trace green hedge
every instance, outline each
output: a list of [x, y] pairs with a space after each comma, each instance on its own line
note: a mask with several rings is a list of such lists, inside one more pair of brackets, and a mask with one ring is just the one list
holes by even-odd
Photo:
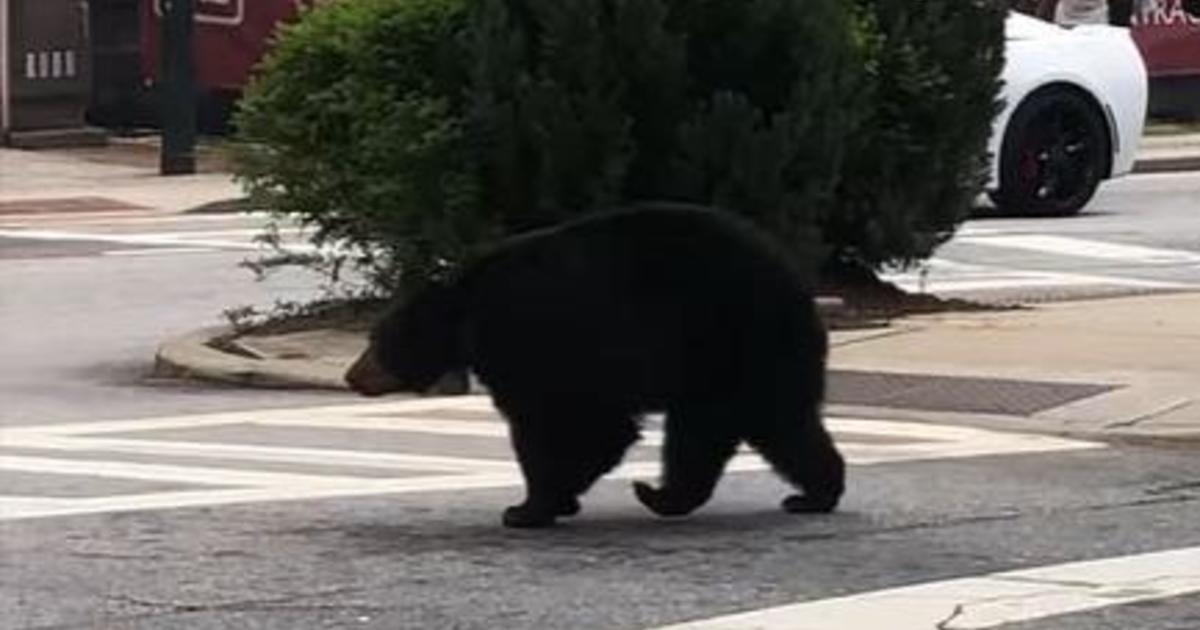
[[1002, 7], [971, 0], [647, 0], [343, 0], [322, 5], [286, 30], [241, 104], [237, 169], [252, 191], [277, 211], [317, 226], [319, 240], [343, 242], [379, 288], [424, 281], [501, 236], [635, 199], [674, 199], [710, 204], [750, 216], [776, 235], [806, 262], [875, 267], [920, 259], [952, 231], [982, 183], [982, 161], [1002, 60]]
[[717, 205], [748, 216], [779, 237], [809, 267], [826, 257], [831, 249], [822, 232], [840, 178], [847, 142], [866, 115], [866, 102], [861, 99], [863, 52], [855, 21], [839, 0], [672, 0], [672, 27], [687, 38], [688, 92], [675, 147], [673, 176], [665, 179], [664, 196]]
[[823, 226], [824, 239], [835, 247], [829, 267], [901, 265], [927, 258], [968, 215], [986, 180], [986, 147], [993, 117], [998, 111], [999, 74], [1003, 65], [1005, 4], [978, 0], [856, 0], [865, 58], [863, 70], [867, 83], [862, 97], [868, 104], [868, 117], [850, 141], [850, 159], [845, 163], [834, 207]]

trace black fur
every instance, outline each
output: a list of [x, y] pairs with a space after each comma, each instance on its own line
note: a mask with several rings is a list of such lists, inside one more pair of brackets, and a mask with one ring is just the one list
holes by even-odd
[[[382, 320], [373, 334], [372, 347], [346, 377], [357, 390], [370, 394], [426, 388], [449, 369], [471, 368], [489, 389], [497, 407], [509, 421], [512, 442], [527, 484], [527, 500], [505, 511], [504, 523], [520, 527], [545, 526], [579, 511], [578, 496], [619, 463], [639, 435], [639, 415], [653, 411], [667, 412], [662, 485], [634, 484], [638, 500], [661, 516], [685, 515], [705, 503], [740, 442], [749, 443], [787, 480], [804, 493], [784, 500], [787, 511], [808, 512], [834, 510], [844, 488], [844, 463], [820, 419], [828, 339], [801, 275], [770, 240], [744, 221], [722, 213], [681, 206], [655, 206], [612, 212], [514, 238], [468, 266], [448, 285], [426, 290]], [[379, 363], [388, 378], [372, 380], [364, 363]]]

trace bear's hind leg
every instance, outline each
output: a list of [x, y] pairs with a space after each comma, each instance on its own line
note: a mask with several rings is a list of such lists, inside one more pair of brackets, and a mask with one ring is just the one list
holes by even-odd
[[640, 437], [638, 428], [631, 415], [618, 412], [567, 407], [560, 412], [544, 412], [509, 415], [512, 442], [526, 482], [527, 498], [522, 504], [511, 506], [505, 510], [503, 520], [505, 526], [521, 528], [547, 527], [554, 524], [557, 517], [575, 515], [580, 509], [578, 498], [601, 476], [619, 464], [627, 450]]
[[756, 418], [756, 422], [763, 422], [753, 434], [747, 436], [747, 440], [771, 465], [778, 474], [803, 492], [784, 499], [783, 506], [786, 511], [794, 513], [832, 512], [836, 507], [845, 487], [845, 464], [830, 435], [821, 422], [819, 410], [812, 408], [799, 413], [779, 414], [769, 418]]
[[727, 428], [732, 424], [721, 407], [694, 404], [684, 408], [671, 409], [667, 416], [663, 449], [663, 476], [661, 486], [657, 489], [644, 482], [634, 482], [635, 494], [642, 504], [659, 516], [681, 516], [690, 513], [708, 501], [729, 460], [735, 452], [739, 441], [738, 437]]

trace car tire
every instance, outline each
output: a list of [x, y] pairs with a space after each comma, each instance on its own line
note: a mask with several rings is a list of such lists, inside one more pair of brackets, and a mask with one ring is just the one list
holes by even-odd
[[1107, 125], [1098, 107], [1083, 94], [1070, 89], [1050, 88], [1033, 94], [1017, 107], [1006, 128], [1000, 156], [999, 189], [988, 194], [1002, 214], [1012, 216], [1067, 216], [1077, 214], [1091, 199], [1108, 171], [1111, 152]]

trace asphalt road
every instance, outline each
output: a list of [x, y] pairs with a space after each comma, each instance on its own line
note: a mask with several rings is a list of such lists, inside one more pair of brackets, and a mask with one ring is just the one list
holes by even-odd
[[[481, 467], [507, 461], [505, 441], [455, 438], [386, 444], [376, 431], [365, 431], [355, 445], [339, 441], [342, 449], [373, 454], [376, 466], [400, 450], [470, 457], [481, 470], [421, 491], [411, 476], [398, 479], [391, 493], [353, 497], [335, 495], [357, 490], [337, 481], [328, 499], [286, 499], [287, 492], [319, 492], [320, 481], [268, 486], [277, 496], [244, 503], [194, 482], [126, 479], [124, 487], [107, 487], [99, 504], [90, 496], [63, 497], [79, 482], [17, 479], [16, 484], [88, 513], [8, 519], [0, 523], [3, 628], [646, 628], [738, 612], [1023, 569], [1200, 546], [1200, 463], [1192, 452], [1115, 446], [903, 462], [900, 445], [871, 449], [861, 436], [838, 432], [851, 461], [851, 489], [840, 512], [827, 516], [788, 516], [774, 506], [787, 490], [767, 472], [729, 473], [709, 506], [679, 522], [656, 519], [636, 504], [625, 479], [606, 480], [585, 498], [584, 514], [551, 531], [512, 531], [498, 526], [500, 508], [520, 498], [515, 479]], [[1146, 580], [1135, 594], [1151, 601], [1112, 608], [1126, 588], [1100, 592], [1102, 608], [1071, 615], [1070, 627], [1051, 617], [1024, 622], [1023, 628], [1098, 627], [1096, 619], [1130, 619], [1137, 628], [1192, 628], [1200, 613], [1200, 596], [1161, 598], [1154, 580]], [[192, 471], [224, 484], [223, 471], [262, 470], [271, 452], [277, 474], [287, 441], [280, 434], [251, 436], [245, 425], [260, 412], [226, 426], [119, 433], [124, 439], [194, 445], [257, 444], [260, 451], [206, 462], [217, 469]], [[52, 455], [54, 462], [78, 461], [96, 471], [95, 457], [127, 467], [104, 469], [106, 475], [136, 475], [136, 466], [165, 460], [196, 467], [200, 456], [163, 455], [147, 448], [140, 455], [71, 451]], [[166, 509], [127, 509], [121, 498], [202, 494], [231, 503]], [[340, 451], [321, 466], [302, 466], [308, 475], [351, 475]], [[901, 624], [822, 625], [820, 619], [792, 619], [816, 624], [762, 627], [897, 629], [920, 627]], [[1180, 578], [1178, 567], [1162, 566], [1154, 579]], [[296, 442], [320, 429], [292, 426]], [[1061, 582], [1086, 584], [1095, 577], [1073, 574]], [[1181, 574], [1194, 582], [1200, 573], [1199, 562]], [[902, 614], [895, 601], [875, 613]], [[634, 455], [635, 462], [653, 459], [652, 448]], [[360, 472], [362, 487], [379, 481]]]
[[[479, 399], [415, 408], [404, 402], [376, 404], [334, 394], [237, 390], [149, 378], [152, 350], [164, 337], [220, 322], [225, 307], [309, 298], [319, 290], [317, 278], [288, 272], [260, 283], [238, 268], [256, 220], [242, 217], [152, 221], [0, 216], [0, 329], [5, 331], [0, 391], [0, 628], [650, 628], [693, 620], [714, 629], [725, 614], [766, 609], [763, 628], [984, 628], [1193, 630], [1200, 627], [1200, 460], [1195, 449], [1090, 444], [977, 430], [940, 434], [936, 425], [830, 419], [851, 464], [850, 492], [840, 512], [827, 516], [786, 516], [775, 505], [788, 490], [749, 455], [704, 509], [686, 520], [655, 519], [634, 501], [627, 480], [654, 477], [654, 440], [631, 455], [629, 467], [585, 496], [585, 513], [554, 530], [530, 532], [500, 529], [499, 510], [521, 497], [502, 427]], [[1199, 283], [1200, 175], [1155, 175], [1114, 182], [1081, 217], [1057, 221], [978, 219], [938, 254], [949, 276], [926, 275], [926, 283], [972, 282], [972, 294], [1040, 299], [1122, 291], [1170, 290]], [[904, 621], [917, 598], [887, 595], [909, 586], [930, 589], [937, 613], [919, 623]], [[996, 575], [968, 599], [955, 599], [958, 581]], [[832, 626], [825, 605], [874, 618]], [[815, 607], [811, 613], [769, 612], [799, 601]], [[1052, 568], [1054, 578], [1010, 573], [1039, 567]], [[1183, 553], [1177, 563], [1164, 562], [1159, 552]]]

